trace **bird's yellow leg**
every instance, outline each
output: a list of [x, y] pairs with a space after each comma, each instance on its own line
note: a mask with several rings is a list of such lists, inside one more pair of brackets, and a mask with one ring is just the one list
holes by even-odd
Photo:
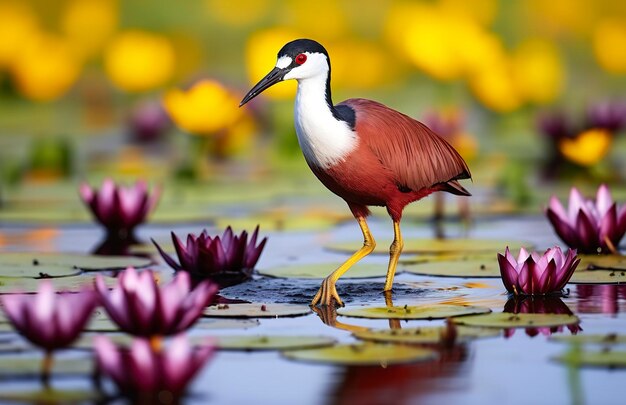
[[385, 282], [384, 291], [391, 291], [398, 261], [400, 255], [402, 251], [404, 244], [401, 234], [400, 230], [399, 221], [394, 221], [394, 239], [390, 247], [390, 258]]
[[313, 299], [311, 303], [312, 306], [320, 305], [325, 306], [331, 305], [334, 299], [339, 306], [344, 306], [336, 290], [336, 281], [349, 269], [356, 263], [364, 257], [371, 253], [374, 249], [376, 244], [374, 239], [371, 234], [366, 221], [364, 217], [356, 217], [364, 237], [364, 242], [362, 247], [356, 252], [338, 268], [327, 277], [323, 281], [320, 289]]

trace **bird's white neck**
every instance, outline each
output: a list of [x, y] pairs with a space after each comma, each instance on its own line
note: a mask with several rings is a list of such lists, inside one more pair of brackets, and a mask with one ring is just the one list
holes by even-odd
[[327, 169], [345, 160], [346, 156], [356, 148], [358, 141], [356, 134], [350, 128], [347, 122], [337, 119], [333, 114], [330, 97], [326, 93], [328, 72], [307, 78], [298, 80], [298, 85], [295, 103], [295, 126], [300, 146], [308, 163], [323, 169]]

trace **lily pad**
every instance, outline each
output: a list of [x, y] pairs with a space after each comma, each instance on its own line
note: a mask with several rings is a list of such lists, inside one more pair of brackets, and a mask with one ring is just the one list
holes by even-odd
[[[436, 344], [441, 342], [442, 336], [446, 329], [442, 326], [440, 327], [420, 327], [414, 328], [369, 330], [353, 332], [353, 336], [358, 339], [370, 341], [389, 343], [416, 344]], [[500, 335], [500, 331], [492, 328], [480, 328], [457, 326], [457, 341], [463, 342], [478, 338], [495, 337]]]
[[343, 344], [319, 349], [297, 350], [284, 352], [283, 354], [287, 359], [309, 362], [353, 366], [370, 366], [379, 365], [384, 366], [397, 364], [431, 360], [437, 357], [436, 353], [432, 350], [428, 349], [399, 345], [390, 345], [367, 343], [362, 344]]
[[626, 368], [626, 351], [617, 351], [609, 350], [595, 351], [573, 350], [553, 359], [571, 366], [580, 367], [621, 368]]
[[569, 282], [573, 284], [621, 284], [626, 283], [626, 269], [622, 270], [611, 270], [599, 269], [597, 270], [576, 270]]
[[[41, 356], [33, 357], [29, 357], [6, 355], [8, 356], [0, 356], [0, 380], [14, 378], [21, 378], [29, 376], [38, 377], [41, 373], [41, 369], [43, 360]], [[61, 374], [70, 375], [84, 375], [92, 373], [94, 367], [92, 358], [55, 358], [52, 365], [51, 375], [57, 375]]]
[[152, 262], [150, 259], [130, 256], [103, 256], [61, 253], [14, 252], [7, 252], [0, 255], [0, 262], [5, 264], [31, 266], [36, 265], [41, 266], [44, 270], [48, 265], [65, 266], [76, 269], [81, 269], [85, 271], [100, 270], [109, 270], [124, 269], [130, 266], [140, 268], [149, 266]]
[[35, 391], [4, 391], [0, 393], [0, 400], [15, 402], [22, 402], [32, 404], [68, 404], [91, 403], [96, 403], [101, 397], [96, 390], [91, 390], [84, 391], [72, 390], [43, 389], [39, 389]]
[[[273, 335], [240, 336], [242, 335], [225, 336], [219, 336], [211, 337], [215, 345], [222, 350], [240, 350], [253, 351], [276, 350], [292, 350], [316, 348], [334, 345], [337, 341], [331, 337], [321, 336], [307, 336]], [[196, 343], [200, 343], [208, 338], [205, 336], [195, 336], [191, 339]]]
[[265, 303], [247, 303], [243, 304], [233, 304], [215, 305], [205, 308], [204, 315], [208, 317], [248, 318], [263, 318], [292, 317], [306, 315], [312, 312], [309, 306], [304, 305]]
[[616, 255], [579, 255], [581, 261], [578, 267], [580, 269], [621, 269], [626, 270], [626, 256]]
[[[43, 279], [17, 278], [6, 278], [0, 277], [0, 294], [13, 293], [17, 292], [22, 293], [33, 293], [37, 291], [39, 286]], [[94, 281], [94, 277], [79, 275], [81, 276], [67, 277], [62, 277], [46, 279], [50, 281], [54, 287], [56, 291], [80, 291], [81, 289], [93, 286]], [[105, 281], [107, 285], [112, 285], [115, 283], [115, 279], [111, 277], [105, 277]]]
[[30, 263], [31, 264], [16, 264], [3, 262], [4, 254], [0, 256], [0, 278], [50, 278], [57, 277], [74, 276], [79, 274], [82, 272], [80, 269], [69, 266], [52, 264], [43, 265]]
[[598, 344], [607, 346], [610, 345], [626, 344], [626, 335], [611, 333], [609, 334], [589, 334], [567, 335], [554, 335], [550, 336], [549, 340], [557, 342], [583, 344]]
[[497, 278], [501, 277], [499, 266], [496, 257], [495, 253], [491, 259], [483, 258], [478, 259], [474, 258], [466, 260], [456, 261], [438, 261], [422, 263], [418, 263], [413, 265], [409, 265], [404, 268], [405, 271], [413, 274], [434, 276], [443, 277], [476, 278]]
[[403, 319], [407, 320], [424, 319], [428, 320], [475, 314], [480, 314], [492, 312], [489, 308], [472, 306], [450, 305], [440, 305], [406, 306], [402, 307], [386, 307], [341, 308], [336, 311], [338, 315], [361, 318], [380, 319]]
[[[519, 250], [520, 247], [532, 248], [532, 244], [527, 242], [519, 241], [509, 241], [497, 239], [447, 239], [405, 238], [403, 253], [433, 253], [466, 252], [496, 252], [503, 251], [507, 245], [512, 250]], [[362, 241], [351, 241], [349, 242], [339, 242], [326, 245], [325, 248], [329, 250], [350, 253], [357, 251], [362, 245]], [[377, 241], [377, 245], [374, 254], [389, 254], [389, 247], [392, 240]]]
[[[341, 265], [341, 263], [315, 263], [317, 264], [294, 265], [258, 270], [259, 274], [271, 277], [282, 278], [322, 279], [326, 277]], [[354, 266], [343, 275], [341, 279], [358, 278], [386, 277], [387, 268], [385, 264], [364, 264], [361, 263]]]
[[515, 328], [538, 327], [552, 327], [579, 323], [581, 321], [575, 315], [561, 314], [526, 314], [522, 313], [518, 314], [508, 313], [490, 313], [492, 314], [469, 316], [452, 319], [454, 323], [462, 325], [471, 326], [495, 328]]

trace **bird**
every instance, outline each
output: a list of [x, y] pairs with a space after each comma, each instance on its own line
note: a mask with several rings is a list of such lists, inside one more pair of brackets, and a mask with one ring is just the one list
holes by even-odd
[[361, 98], [352, 98], [334, 105], [331, 96], [331, 64], [328, 52], [320, 43], [311, 39], [296, 39], [286, 44], [279, 50], [274, 68], [249, 90], [240, 103], [241, 107], [270, 87], [282, 81], [297, 80], [294, 114], [296, 135], [306, 162], [316, 177], [333, 193], [345, 200], [363, 234], [363, 246], [323, 280], [320, 288], [311, 303], [312, 307], [331, 307], [344, 305], [336, 289], [336, 281], [356, 263], [373, 251], [376, 245], [366, 220], [370, 213], [369, 206], [384, 206], [393, 222], [394, 238], [389, 249], [389, 259], [384, 287], [385, 292], [391, 292], [398, 261], [404, 245], [400, 225], [405, 206], [438, 191], [464, 196], [472, 195], [458, 182], [462, 179], [471, 179], [470, 169], [458, 152], [446, 141], [420, 122], [379, 102]]

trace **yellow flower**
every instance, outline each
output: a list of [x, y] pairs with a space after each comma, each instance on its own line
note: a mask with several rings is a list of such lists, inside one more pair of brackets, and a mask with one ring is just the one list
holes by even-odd
[[465, 0], [439, 0], [441, 7], [451, 13], [458, 13], [469, 17], [480, 24], [486, 26], [493, 22], [498, 10], [498, 0], [473, 0], [469, 1]]
[[626, 44], [626, 19], [607, 18], [599, 23], [594, 32], [593, 37], [593, 48], [596, 59], [602, 68], [611, 73], [618, 74], [626, 74], [626, 52], [624, 51]]
[[559, 96], [563, 88], [565, 72], [564, 67], [557, 49], [553, 43], [543, 40], [537, 39], [530, 39], [523, 42], [514, 52], [512, 56], [512, 64], [514, 79], [519, 92], [525, 100], [532, 102], [543, 104], [552, 102]]
[[605, 129], [590, 129], [580, 134], [574, 139], [563, 138], [559, 143], [559, 149], [563, 156], [572, 162], [580, 165], [589, 167], [595, 164], [604, 158], [608, 152], [611, 144], [611, 134]]
[[523, 101], [519, 93], [508, 61], [504, 61], [488, 68], [470, 77], [469, 82], [470, 88], [476, 97], [483, 105], [492, 110], [499, 112], [509, 112], [518, 108], [522, 105]]
[[165, 94], [163, 101], [164, 107], [177, 126], [191, 134], [204, 135], [211, 135], [234, 124], [240, 115], [239, 105], [239, 99], [218, 82], [211, 80], [202, 80], [194, 85], [187, 92], [177, 89], [172, 89]]
[[205, 0], [207, 10], [212, 17], [220, 21], [233, 26], [245, 26], [256, 22], [264, 18], [270, 10], [270, 4], [271, 0]]
[[[250, 80], [254, 85], [269, 72], [276, 64], [276, 55], [283, 45], [290, 41], [300, 37], [298, 34], [288, 29], [277, 27], [274, 28], [258, 31], [251, 35], [246, 44], [246, 64]], [[263, 94], [274, 99], [289, 99], [294, 97], [296, 87], [294, 81], [287, 81], [266, 90]]]
[[12, 62], [22, 47], [38, 34], [38, 26], [36, 17], [32, 11], [23, 3], [11, 2], [0, 2], [0, 67], [7, 66]]
[[37, 37], [23, 44], [23, 48], [15, 58], [11, 67], [11, 72], [17, 89], [24, 97], [37, 101], [51, 101], [65, 94], [78, 78], [82, 67], [82, 63], [67, 42], [60, 38], [49, 34], [42, 33]]
[[140, 92], [150, 90], [162, 86], [172, 77], [175, 67], [175, 52], [169, 39], [162, 35], [136, 30], [130, 30], [122, 33], [115, 37], [106, 50], [104, 64], [107, 73], [116, 86], [128, 92]]
[[378, 46], [370, 42], [348, 40], [340, 43], [329, 45], [328, 49], [329, 53], [333, 55], [332, 64], [333, 83], [338, 87], [372, 88], [386, 82], [389, 82], [397, 78], [394, 69], [397, 64]]
[[63, 31], [74, 45], [77, 52], [85, 57], [91, 57], [96, 55], [104, 46], [106, 42], [113, 34], [117, 26], [118, 20], [117, 0], [72, 0], [62, 14], [60, 24]]

